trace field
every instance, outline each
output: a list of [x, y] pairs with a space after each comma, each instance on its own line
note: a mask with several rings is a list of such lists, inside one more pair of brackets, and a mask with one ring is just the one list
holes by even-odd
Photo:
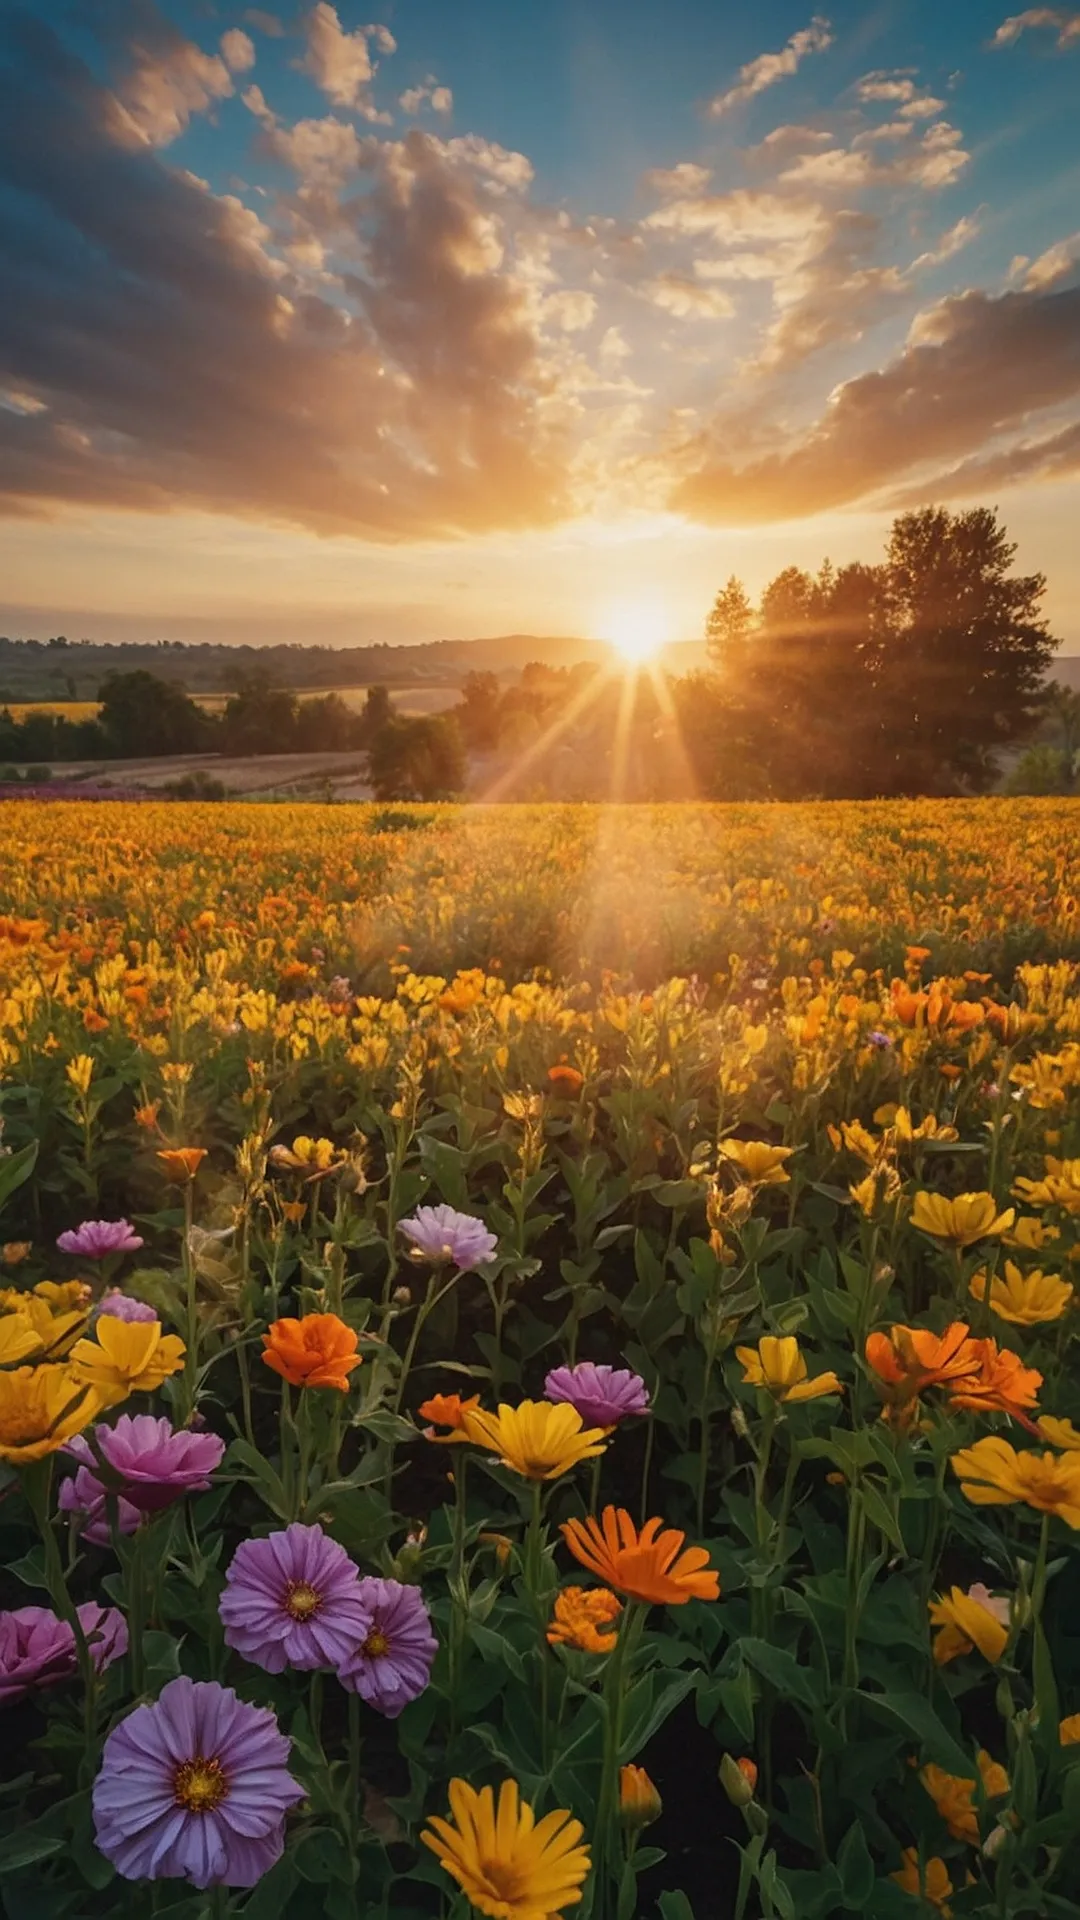
[[0, 1259], [0, 1472], [0, 1683], [8, 1736], [0, 1769], [0, 1895], [11, 1919], [124, 1914], [399, 1920], [687, 1920], [1075, 1916], [1080, 1900], [1080, 1390], [1074, 1345], [1080, 1253], [1080, 845], [1076, 802], [994, 800], [886, 805], [424, 808], [8, 802], [0, 854]]
[[[419, 714], [443, 711], [458, 700], [457, 686], [429, 686], [421, 684], [407, 684], [389, 688], [390, 698], [397, 709], [404, 714]], [[98, 716], [101, 702], [95, 700], [39, 700], [9, 702], [7, 708], [13, 720], [20, 722], [35, 713], [49, 714], [74, 722]], [[369, 689], [367, 685], [351, 687], [335, 687], [296, 690], [301, 703], [333, 692], [351, 708], [358, 711], [364, 706]], [[192, 697], [197, 705], [212, 713], [221, 713], [230, 695], [223, 693], [194, 693]]]

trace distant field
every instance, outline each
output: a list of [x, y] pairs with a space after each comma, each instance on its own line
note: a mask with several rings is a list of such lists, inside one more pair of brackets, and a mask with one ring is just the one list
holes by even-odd
[[[460, 693], [456, 686], [404, 686], [389, 688], [391, 700], [400, 713], [416, 715], [443, 711], [457, 702]], [[6, 703], [13, 720], [21, 721], [31, 713], [46, 714], [65, 718], [73, 722], [96, 717], [101, 708], [98, 701], [58, 701], [38, 700]], [[363, 685], [346, 688], [298, 689], [296, 694], [301, 704], [334, 692], [352, 709], [359, 710], [365, 703], [369, 687]], [[192, 694], [194, 701], [207, 712], [215, 713], [222, 711], [229, 697], [228, 692]]]

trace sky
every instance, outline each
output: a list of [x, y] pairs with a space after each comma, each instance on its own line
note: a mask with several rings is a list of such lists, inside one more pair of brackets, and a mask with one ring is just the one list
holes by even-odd
[[357, 645], [522, 632], [607, 637], [629, 622], [672, 641], [699, 636], [714, 591], [734, 571], [756, 592], [784, 565], [878, 558], [894, 513], [930, 502], [998, 505], [1024, 570], [1047, 574], [1047, 611], [1070, 652], [1080, 642], [1080, 9], [1042, 6], [1011, 13], [991, 0], [838, 0], [818, 13], [784, 0], [395, 0], [250, 7], [203, 0], [0, 0], [0, 632], [41, 638], [305, 640]]

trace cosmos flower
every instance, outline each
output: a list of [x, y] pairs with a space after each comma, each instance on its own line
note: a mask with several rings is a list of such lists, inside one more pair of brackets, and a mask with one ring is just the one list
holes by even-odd
[[427, 1687], [438, 1644], [431, 1628], [429, 1612], [417, 1587], [370, 1575], [360, 1580], [360, 1591], [371, 1622], [337, 1672], [340, 1682], [388, 1718], [394, 1718]]
[[115, 1318], [131, 1323], [156, 1321], [159, 1317], [156, 1309], [147, 1303], [125, 1294], [119, 1289], [114, 1288], [105, 1293], [98, 1305], [94, 1317], [106, 1316]]
[[550, 1645], [563, 1645], [575, 1650], [595, 1654], [607, 1654], [614, 1649], [617, 1639], [617, 1623], [623, 1608], [616, 1595], [606, 1588], [584, 1588], [572, 1585], [559, 1591], [555, 1596], [552, 1620], [547, 1628], [546, 1637]]
[[966, 1593], [955, 1585], [948, 1593], [929, 1603], [930, 1623], [940, 1630], [934, 1635], [933, 1650], [935, 1662], [942, 1666], [955, 1658], [977, 1649], [993, 1665], [1001, 1659], [1009, 1638], [1010, 1605], [1007, 1598], [996, 1599], [983, 1584], [975, 1584]]
[[778, 1402], [797, 1403], [842, 1393], [843, 1387], [835, 1372], [827, 1371], [810, 1378], [806, 1362], [794, 1336], [778, 1337], [765, 1335], [760, 1339], [757, 1348], [743, 1347], [736, 1348], [736, 1357], [744, 1367], [744, 1383], [769, 1392]]
[[328, 1387], [347, 1393], [349, 1386], [348, 1374], [361, 1364], [361, 1356], [357, 1353], [358, 1335], [337, 1314], [308, 1314], [298, 1319], [286, 1317], [275, 1321], [263, 1337], [263, 1362], [291, 1385], [297, 1387]]
[[663, 1521], [654, 1517], [638, 1532], [628, 1512], [608, 1505], [599, 1519], [570, 1520], [560, 1527], [567, 1546], [576, 1559], [616, 1592], [647, 1604], [683, 1605], [693, 1598], [712, 1600], [719, 1598], [719, 1575], [709, 1564], [708, 1550], [701, 1547], [684, 1548], [685, 1535], [677, 1529], [663, 1529]]
[[445, 1204], [419, 1208], [412, 1217], [399, 1221], [399, 1229], [411, 1243], [414, 1257], [423, 1258], [436, 1263], [450, 1263], [462, 1272], [474, 1270], [488, 1263], [497, 1252], [498, 1240], [478, 1217], [460, 1212]]
[[[214, 1433], [174, 1429], [166, 1418], [143, 1414], [134, 1416], [120, 1415], [113, 1426], [99, 1425], [93, 1434], [96, 1446], [110, 1469], [124, 1483], [120, 1490], [126, 1500], [141, 1513], [161, 1511], [186, 1494], [208, 1490], [214, 1470], [221, 1464], [226, 1443]], [[70, 1440], [65, 1450], [91, 1478], [98, 1472], [98, 1461], [85, 1436]], [[107, 1488], [98, 1481], [96, 1491], [103, 1499]]]
[[586, 1361], [553, 1369], [545, 1378], [544, 1393], [547, 1401], [571, 1404], [588, 1427], [613, 1428], [625, 1417], [648, 1414], [650, 1403], [644, 1380], [632, 1371]]
[[294, 1523], [282, 1531], [243, 1542], [232, 1557], [218, 1606], [227, 1644], [251, 1662], [274, 1674], [290, 1666], [303, 1670], [340, 1666], [352, 1653], [357, 1644], [372, 1628], [372, 1603], [363, 1597], [357, 1564], [320, 1527]]
[[56, 1244], [62, 1251], [85, 1259], [102, 1260], [113, 1254], [136, 1251], [144, 1246], [144, 1241], [125, 1218], [116, 1221], [92, 1220], [83, 1221], [77, 1229], [65, 1231], [58, 1236]]
[[178, 1336], [164, 1334], [160, 1322], [127, 1321], [106, 1314], [95, 1322], [95, 1339], [84, 1338], [78, 1341], [72, 1351], [72, 1367], [78, 1378], [94, 1389], [102, 1407], [114, 1406], [134, 1391], [153, 1392], [182, 1366], [186, 1348]]
[[[78, 1655], [73, 1627], [48, 1608], [31, 1606], [0, 1614], [0, 1706], [11, 1704], [38, 1688], [49, 1686], [74, 1676], [78, 1670]], [[127, 1652], [128, 1630], [124, 1616], [115, 1608], [102, 1608], [91, 1601], [77, 1608], [78, 1620], [96, 1668], [102, 1670]]]
[[495, 1920], [557, 1920], [567, 1907], [578, 1903], [590, 1866], [589, 1847], [581, 1845], [583, 1826], [564, 1809], [553, 1810], [537, 1823], [532, 1807], [522, 1801], [516, 1781], [503, 1781], [497, 1801], [490, 1785], [478, 1791], [457, 1777], [448, 1785], [452, 1821], [434, 1815], [420, 1836], [478, 1912]]
[[929, 1235], [962, 1249], [982, 1239], [1001, 1236], [1013, 1226], [1016, 1216], [1014, 1208], [1000, 1212], [992, 1195], [987, 1192], [963, 1193], [952, 1199], [930, 1191], [918, 1191], [914, 1197], [911, 1216], [912, 1225]]
[[[1074, 1292], [1073, 1285], [1062, 1280], [1061, 1276], [1037, 1270], [1025, 1274], [1013, 1261], [1006, 1259], [1004, 1275], [996, 1274], [988, 1280], [991, 1310], [1001, 1319], [1015, 1325], [1030, 1326], [1057, 1321], [1069, 1308]], [[970, 1278], [969, 1293], [980, 1301], [986, 1298], [988, 1279], [986, 1269], [980, 1269]]]
[[602, 1428], [585, 1428], [580, 1414], [571, 1405], [524, 1400], [515, 1408], [502, 1402], [496, 1414], [479, 1409], [464, 1414], [465, 1439], [497, 1456], [501, 1463], [529, 1480], [554, 1480], [584, 1461], [600, 1456], [605, 1449], [606, 1437]]
[[252, 1887], [283, 1853], [285, 1815], [305, 1794], [286, 1768], [291, 1748], [270, 1711], [243, 1703], [231, 1689], [181, 1676], [165, 1685], [156, 1703], [137, 1706], [108, 1736], [91, 1798], [97, 1846], [124, 1879], [183, 1878], [200, 1888], [212, 1886]]
[[0, 1372], [0, 1459], [20, 1466], [58, 1450], [70, 1438], [81, 1431], [102, 1409], [102, 1400], [67, 1364], [41, 1364]]

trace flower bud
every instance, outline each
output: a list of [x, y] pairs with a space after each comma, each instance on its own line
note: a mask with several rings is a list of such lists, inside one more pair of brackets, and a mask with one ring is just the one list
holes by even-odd
[[661, 1798], [652, 1780], [643, 1768], [633, 1765], [623, 1765], [620, 1770], [620, 1817], [626, 1827], [632, 1830], [641, 1829], [655, 1821], [662, 1812]]
[[[719, 1771], [720, 1783], [730, 1803], [739, 1808], [747, 1806], [753, 1799], [756, 1782], [756, 1769], [753, 1762], [739, 1761], [726, 1752], [722, 1758]], [[746, 1767], [754, 1768], [754, 1780], [749, 1777]]]

